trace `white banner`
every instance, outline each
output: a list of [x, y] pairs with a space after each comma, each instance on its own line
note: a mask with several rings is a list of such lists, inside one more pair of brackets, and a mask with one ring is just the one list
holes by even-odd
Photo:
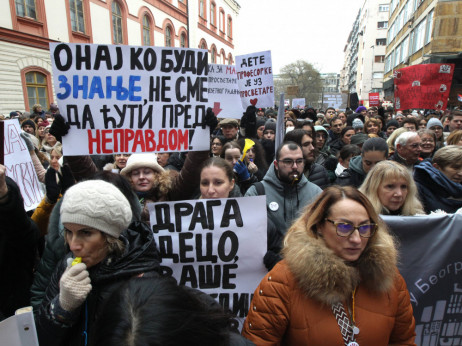
[[163, 270], [176, 278], [179, 284], [196, 288], [214, 297], [224, 308], [232, 311], [236, 317], [245, 318], [255, 289], [267, 272], [262, 260], [267, 250], [266, 203], [266, 196], [249, 197], [229, 199], [197, 200], [148, 204], [153, 232], [161, 254]]
[[36, 330], [33, 313], [31, 311], [20, 314], [12, 316], [0, 322], [0, 345], [9, 346], [39, 346]]
[[296, 98], [292, 100], [292, 107], [295, 108], [302, 109], [304, 108], [306, 103], [305, 98]]
[[6, 168], [6, 175], [15, 181], [19, 187], [24, 201], [24, 206], [26, 211], [35, 209], [41, 201], [43, 197], [43, 193], [36, 172], [26, 145], [20, 136], [21, 130], [19, 123], [17, 119], [12, 119], [4, 121], [4, 164]]
[[249, 105], [253, 105], [258, 108], [267, 107], [274, 107], [274, 89], [271, 54], [271, 51], [265, 51], [246, 55], [236, 56], [236, 68], [242, 106], [245, 110]]
[[209, 150], [209, 129], [202, 125], [208, 103], [207, 81], [208, 69], [208, 55], [206, 50], [139, 46], [50, 43], [54, 85], [61, 113], [71, 126], [69, 134], [62, 138], [66, 155], [106, 154], [142, 152], [167, 152], [201, 150]]
[[236, 67], [232, 65], [209, 64], [208, 85], [209, 105], [213, 106], [213, 110], [216, 116], [220, 118], [230, 118], [241, 119], [242, 115], [245, 110], [242, 106], [237, 79], [236, 71]]

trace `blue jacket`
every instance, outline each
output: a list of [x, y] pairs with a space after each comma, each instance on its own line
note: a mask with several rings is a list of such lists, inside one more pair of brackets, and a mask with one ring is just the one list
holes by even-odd
[[462, 207], [462, 184], [451, 181], [440, 171], [434, 167], [432, 165], [430, 161], [426, 160], [415, 166], [414, 179], [418, 188], [419, 194], [426, 213], [440, 209], [448, 213], [453, 213]]

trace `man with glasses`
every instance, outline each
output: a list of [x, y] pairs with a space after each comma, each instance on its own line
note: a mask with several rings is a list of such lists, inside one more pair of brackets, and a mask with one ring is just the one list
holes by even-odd
[[322, 191], [318, 186], [308, 181], [304, 174], [305, 160], [301, 147], [294, 142], [284, 142], [278, 149], [276, 153], [276, 158], [271, 165], [261, 183], [263, 187], [263, 191], [259, 190], [255, 185], [251, 186], [244, 196], [254, 196], [266, 194], [267, 216], [269, 220], [275, 227], [282, 237], [286, 232], [294, 220], [299, 216], [299, 212], [307, 205], [313, 201]]
[[409, 132], [405, 132], [398, 136], [395, 142], [395, 148], [396, 150], [390, 159], [399, 163], [407, 167], [412, 173], [414, 166], [420, 162], [419, 158], [421, 151], [421, 140], [419, 135], [415, 132]]

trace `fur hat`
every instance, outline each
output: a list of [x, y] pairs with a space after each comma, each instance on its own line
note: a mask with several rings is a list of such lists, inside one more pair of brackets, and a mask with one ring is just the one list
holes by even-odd
[[112, 184], [101, 180], [89, 180], [77, 184], [68, 189], [64, 196], [60, 211], [62, 224], [71, 223], [78, 224], [96, 229], [117, 239], [123, 231], [129, 226], [132, 216], [132, 212], [129, 202], [118, 188]]
[[435, 118], [432, 118], [428, 120], [427, 125], [427, 129], [429, 129], [434, 126], [438, 126], [442, 128], [443, 128], [443, 125], [439, 119]]
[[360, 120], [362, 119], [357, 118], [353, 120], [352, 125], [355, 130], [359, 128], [363, 128], [364, 127], [364, 123]]
[[137, 153], [130, 156], [127, 161], [126, 167], [122, 169], [120, 173], [124, 176], [128, 177], [133, 170], [144, 167], [149, 168], [156, 172], [164, 172], [164, 168], [159, 165], [157, 161], [157, 157], [156, 154], [150, 153]]

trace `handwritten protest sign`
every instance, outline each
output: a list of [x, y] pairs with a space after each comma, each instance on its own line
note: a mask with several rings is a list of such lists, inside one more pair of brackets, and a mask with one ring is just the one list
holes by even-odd
[[140, 152], [166, 152], [200, 150], [209, 150], [209, 131], [203, 122], [208, 102], [207, 82], [208, 68], [208, 56], [206, 50], [138, 46], [50, 43], [50, 50], [53, 69], [54, 85], [61, 112], [71, 126], [69, 134], [63, 138], [66, 155], [125, 153]]
[[208, 81], [208, 86], [209, 104], [213, 105], [213, 109], [216, 116], [222, 118], [233, 118], [240, 119], [244, 111], [241, 103], [238, 83], [237, 80], [236, 69], [234, 65], [209, 64]]
[[225, 309], [229, 309], [238, 317], [244, 318], [247, 314], [255, 288], [267, 272], [263, 264], [263, 258], [267, 250], [266, 215], [266, 196], [251, 197], [230, 199], [201, 200], [148, 204], [152, 228], [161, 254], [163, 270], [175, 277], [181, 285], [186, 285], [198, 289], [213, 296]]
[[455, 65], [453, 64], [423, 64], [406, 67], [395, 71], [393, 75], [395, 90], [394, 94], [395, 98], [395, 110], [402, 110], [415, 108], [444, 110], [446, 109], [452, 81]]
[[242, 106], [245, 110], [249, 105], [253, 105], [258, 108], [274, 106], [274, 88], [272, 66], [271, 55], [271, 51], [265, 51], [246, 55], [236, 56], [236, 68]]
[[294, 98], [292, 101], [292, 107], [294, 108], [303, 109], [305, 106], [305, 98]]
[[20, 135], [21, 131], [19, 123], [17, 119], [13, 119], [4, 121], [4, 164], [6, 168], [6, 175], [15, 181], [19, 187], [24, 201], [24, 206], [26, 211], [35, 209], [43, 198], [43, 194], [36, 172], [26, 145]]

